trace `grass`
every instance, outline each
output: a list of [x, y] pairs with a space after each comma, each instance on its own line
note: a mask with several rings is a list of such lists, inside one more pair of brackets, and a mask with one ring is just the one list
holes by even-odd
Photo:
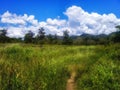
[[57, 45], [49, 46], [51, 45], [46, 45], [41, 48], [39, 48], [41, 47], [36, 45], [16, 44], [4, 44], [0, 45], [0, 90], [65, 90], [67, 81], [69, 78], [72, 72], [76, 72], [77, 76], [76, 78], [77, 88], [79, 90], [95, 90], [93, 89], [100, 90], [119, 90], [120, 88], [120, 81], [119, 77], [120, 73], [120, 62], [119, 58], [120, 48], [119, 43], [118, 45], [106, 46], [69, 46]]

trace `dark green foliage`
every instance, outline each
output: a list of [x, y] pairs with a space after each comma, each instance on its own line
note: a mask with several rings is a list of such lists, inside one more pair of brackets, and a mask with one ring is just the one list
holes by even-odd
[[59, 38], [56, 34], [54, 35], [49, 34], [47, 37], [47, 39], [46, 43], [49, 44], [56, 44], [57, 45], [62, 44], [62, 39]]
[[67, 30], [63, 32], [63, 42], [62, 43], [66, 45], [70, 45], [74, 42], [72, 42], [72, 38], [69, 36], [69, 32]]
[[10, 39], [10, 43], [19, 43], [23, 42], [22, 38], [8, 38]]
[[73, 44], [76, 45], [82, 45], [84, 41], [81, 37], [77, 37], [74, 41], [73, 39]]
[[120, 41], [120, 31], [116, 31], [118, 32], [115, 32], [111, 34], [110, 35], [110, 42], [117, 43], [119, 43]]
[[36, 42], [40, 43], [41, 45], [45, 43], [45, 35], [44, 28], [40, 28], [36, 37]]
[[118, 30], [119, 32], [120, 28], [120, 25], [117, 25], [116, 27]]
[[34, 33], [31, 31], [30, 31], [25, 35], [24, 39], [25, 43], [33, 43], [33, 39]]
[[49, 34], [47, 37], [48, 41], [47, 40], [48, 44], [53, 44], [54, 39], [53, 35]]
[[53, 44], [59, 44], [60, 43], [57, 35], [55, 34], [53, 37]]
[[46, 37], [45, 36], [44, 28], [40, 28], [37, 36], [38, 36], [39, 39], [42, 40]]
[[116, 26], [117, 31], [112, 33], [109, 35], [110, 41], [110, 42], [115, 43], [120, 43], [120, 25]]
[[10, 42], [10, 38], [6, 36], [7, 32], [7, 30], [3, 29], [4, 30], [0, 30], [0, 43], [3, 43]]

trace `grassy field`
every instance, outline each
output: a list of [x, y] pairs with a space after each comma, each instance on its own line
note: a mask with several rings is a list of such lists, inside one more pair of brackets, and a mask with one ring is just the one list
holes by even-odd
[[76, 90], [120, 90], [120, 44], [113, 45], [107, 46], [73, 46], [53, 45], [46, 45], [41, 48], [41, 47], [36, 45], [16, 44], [0, 44], [0, 90], [66, 90], [66, 84], [72, 73], [75, 72], [76, 76], [75, 78], [76, 86]]

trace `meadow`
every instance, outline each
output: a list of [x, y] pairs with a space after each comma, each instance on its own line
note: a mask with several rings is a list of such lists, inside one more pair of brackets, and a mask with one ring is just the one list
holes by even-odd
[[0, 44], [0, 90], [66, 90], [66, 88], [67, 80], [71, 77], [72, 73], [75, 73], [75, 90], [120, 90], [120, 44], [110, 45], [106, 46], [102, 45], [92, 46], [82, 46], [52, 45], [43, 45], [43, 47], [40, 47], [40, 45], [26, 44], [16, 43], [18, 44]]

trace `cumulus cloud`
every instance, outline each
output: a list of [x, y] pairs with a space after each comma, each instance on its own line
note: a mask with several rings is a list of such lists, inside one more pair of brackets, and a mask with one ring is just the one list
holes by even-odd
[[45, 21], [39, 22], [37, 19], [36, 20], [34, 15], [29, 15], [25, 14], [23, 15], [19, 15], [11, 13], [8, 11], [6, 12], [2, 15], [0, 15], [0, 23], [5, 25], [3, 26], [5, 27], [0, 27], [3, 28], [7, 29], [7, 36], [12, 37], [17, 37], [15, 38], [24, 37], [25, 34], [30, 30], [37, 35], [38, 31], [39, 28], [44, 27], [46, 34], [53, 34], [62, 35], [62, 33], [66, 28], [67, 30], [66, 25], [67, 21], [66, 20], [54, 19], [49, 18]]
[[21, 16], [16, 16], [18, 15], [14, 14], [13, 15], [7, 11], [7, 12], [4, 13], [1, 17], [1, 22], [4, 23], [17, 24], [25, 24], [25, 22], [22, 18], [21, 20]]
[[72, 35], [81, 35], [82, 33], [95, 34], [95, 35], [100, 34], [108, 34], [112, 32], [116, 31], [115, 26], [120, 24], [120, 19], [116, 17], [113, 13], [108, 14], [104, 14], [102, 15], [94, 12], [88, 13], [90, 12], [85, 11], [80, 7], [76, 6], [72, 6], [68, 8], [67, 9], [64, 13], [68, 18], [69, 19], [65, 19], [55, 18], [56, 19], [47, 18], [46, 21], [38, 21], [35, 17], [34, 15], [29, 15], [25, 14], [23, 15], [19, 15], [11, 13], [8, 11], [1, 15], [0, 16], [0, 25], [2, 24], [2, 26], [0, 26], [0, 29], [2, 28], [6, 28], [8, 29], [7, 34], [8, 36], [13, 37], [24, 37], [25, 34], [30, 30], [35, 33], [35, 35], [37, 34], [38, 30], [40, 27], [44, 27], [46, 34], [52, 34], [63, 35], [63, 31], [66, 30], [68, 30], [71, 36]]
[[30, 30], [34, 32], [35, 33], [37, 33], [39, 28], [39, 23], [37, 19], [36, 20], [34, 15], [26, 15], [28, 14], [21, 15], [13, 14], [8, 11], [6, 12], [2, 15], [0, 15], [0, 24], [1, 24], [4, 26], [0, 28], [4, 28], [7, 29], [7, 36], [12, 37], [17, 37], [15, 38], [24, 37], [25, 34]]
[[37, 25], [38, 24], [38, 20], [36, 20], [34, 19], [34, 15], [27, 16], [29, 15], [25, 14], [23, 16], [10, 13], [8, 10], [7, 12], [6, 12], [2, 15], [1, 16], [1, 21], [2, 23], [13, 24], [25, 25], [29, 23], [33, 25]]
[[109, 14], [105, 14], [101, 15], [97, 13], [94, 12], [90, 13], [89, 13], [85, 11], [80, 7], [76, 6], [72, 6], [68, 8], [64, 14], [68, 16], [68, 26], [70, 29], [70, 30], [74, 32], [74, 34], [88, 33], [89, 34], [108, 34], [112, 32], [116, 31], [115, 26], [120, 24], [120, 19], [118, 19], [115, 15], [111, 13]]
[[45, 21], [47, 22], [44, 22], [44, 26], [43, 27], [47, 30], [47, 34], [52, 33], [53, 34], [62, 35], [63, 31], [66, 30], [67, 21], [66, 20], [54, 19], [49, 18]]

